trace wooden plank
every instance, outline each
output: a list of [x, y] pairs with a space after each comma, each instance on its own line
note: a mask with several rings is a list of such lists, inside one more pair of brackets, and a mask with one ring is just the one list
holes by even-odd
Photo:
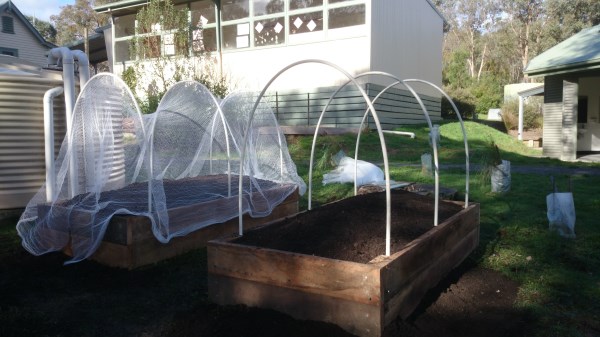
[[479, 204], [472, 203], [469, 207], [456, 214], [410, 243], [400, 251], [390, 256], [389, 261], [384, 267], [382, 271], [382, 286], [387, 287], [383, 290], [386, 296], [395, 296], [401, 289], [402, 284], [413, 278], [415, 274], [419, 273], [426, 268], [428, 263], [435, 261], [446, 252], [452, 250], [454, 246], [464, 237], [469, 233], [479, 227]]
[[379, 267], [371, 265], [325, 258], [251, 246], [247, 246], [221, 241], [210, 241], [208, 245], [208, 273], [252, 281], [279, 287], [301, 290], [308, 293], [349, 300], [355, 302], [376, 306], [380, 305]]
[[450, 249], [436, 259], [426, 264], [426, 268], [421, 270], [418, 274], [413, 274], [412, 278], [403, 284], [400, 291], [390, 298], [386, 298], [384, 305], [384, 326], [390, 324], [399, 316], [403, 319], [407, 319], [421, 301], [424, 295], [448, 274], [453, 269], [457, 266], [478, 246], [479, 240], [479, 228], [473, 230], [464, 237]]
[[[194, 249], [205, 247], [208, 241], [218, 238], [230, 237], [238, 234], [238, 217], [225, 222], [207, 226], [183, 236], [171, 239], [169, 243], [164, 244], [156, 240], [152, 232], [150, 220], [145, 216], [114, 216], [107, 228], [116, 227], [108, 240], [103, 240], [91, 259], [108, 266], [132, 269], [164, 260], [184, 253]], [[298, 191], [296, 190], [272, 211], [270, 215], [265, 217], [253, 218], [248, 215], [244, 215], [244, 229], [250, 229], [267, 224], [290, 215], [298, 213]]]
[[382, 320], [380, 307], [346, 300], [344, 299], [305, 292], [301, 290], [275, 286], [242, 279], [209, 273], [208, 280], [208, 290], [209, 298], [212, 302], [222, 305], [244, 304], [251, 307], [268, 308], [286, 313], [297, 319], [323, 321], [335, 324], [355, 335], [363, 337], [380, 337], [382, 330]]

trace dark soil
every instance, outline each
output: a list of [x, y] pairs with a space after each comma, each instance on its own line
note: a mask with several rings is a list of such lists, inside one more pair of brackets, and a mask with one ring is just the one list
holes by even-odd
[[[283, 223], [247, 232], [234, 242], [250, 245], [355, 262], [366, 263], [385, 252], [385, 229], [386, 217], [385, 192], [361, 195], [343, 200], [310, 211], [288, 219]], [[421, 235], [433, 228], [434, 215], [434, 206], [433, 199], [413, 193], [400, 190], [392, 190], [391, 253], [396, 252]], [[439, 223], [460, 211], [462, 207], [451, 202], [439, 201]]]
[[[294, 337], [352, 337], [347, 332], [332, 324], [310, 321], [299, 321], [276, 311], [236, 306], [220, 307], [208, 301], [206, 249], [202, 249], [150, 266], [131, 271], [105, 267], [89, 260], [66, 266], [62, 263], [69, 258], [57, 252], [36, 257], [24, 251], [14, 230], [15, 219], [0, 222], [0, 336], [127, 336], [150, 337], [156, 336], [245, 337], [289, 336]], [[526, 328], [532, 326], [531, 317], [514, 308], [519, 284], [496, 272], [476, 267], [469, 258], [430, 291], [410, 318], [392, 323], [385, 332], [385, 336], [487, 336], [491, 337], [532, 335]], [[372, 203], [362, 198], [355, 198], [360, 208], [374, 209], [359, 216], [351, 216], [348, 211], [357, 205], [336, 204], [339, 208], [335, 218], [342, 218], [358, 227], [332, 228], [338, 234], [337, 239], [324, 246], [362, 236], [361, 224], [382, 214], [383, 198], [377, 195]], [[402, 240], [409, 241], [432, 226], [432, 211], [424, 208], [421, 220], [412, 225], [394, 224], [394, 233], [402, 232]], [[368, 261], [373, 256], [381, 255], [384, 250], [382, 242], [367, 250], [368, 242], [359, 240], [357, 244], [352, 244], [348, 254]], [[313, 249], [319, 248], [317, 241], [307, 224], [301, 233], [289, 234], [288, 240], [301, 246], [305, 243], [312, 243]], [[394, 197], [394, 218], [405, 216], [407, 211], [414, 210], [402, 192], [395, 192]], [[379, 237], [380, 242], [385, 232], [384, 218], [378, 218], [373, 226], [363, 230]], [[453, 204], [441, 203], [440, 221], [458, 211]], [[420, 196], [411, 195], [410, 199], [419, 203]], [[394, 249], [403, 246], [398, 238]], [[328, 220], [315, 226], [327, 227]]]

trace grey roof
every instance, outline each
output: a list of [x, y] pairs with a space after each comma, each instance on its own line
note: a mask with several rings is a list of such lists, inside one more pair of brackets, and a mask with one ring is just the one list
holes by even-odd
[[600, 25], [583, 30], [532, 59], [524, 71], [524, 73], [530, 76], [539, 76], [600, 68]]
[[11, 0], [0, 0], [0, 13], [9, 12], [16, 16], [34, 36], [41, 44], [49, 48], [55, 48], [55, 45], [45, 40], [41, 34], [37, 30], [27, 19], [20, 11]]

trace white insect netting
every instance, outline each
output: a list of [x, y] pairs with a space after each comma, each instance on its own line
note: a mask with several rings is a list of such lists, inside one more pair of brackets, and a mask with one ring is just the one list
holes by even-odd
[[182, 236], [209, 225], [223, 222], [238, 216], [238, 188], [241, 146], [245, 131], [249, 132], [244, 167], [243, 212], [255, 217], [265, 216], [297, 189], [304, 193], [305, 187], [288, 152], [286, 143], [270, 108], [265, 102], [258, 105], [252, 125], [248, 130], [248, 117], [253, 106], [252, 95], [235, 93], [220, 104], [204, 86], [196, 82], [181, 82], [170, 88], [161, 101], [156, 112], [142, 118], [135, 100], [126, 85], [119, 78], [109, 74], [101, 74], [91, 78], [78, 97], [73, 114], [71, 137], [65, 138], [56, 161], [58, 171], [54, 187], [43, 186], [29, 203], [17, 225], [24, 247], [34, 255], [60, 250], [70, 245], [73, 255], [69, 262], [77, 262], [93, 254], [101, 242], [112, 216], [116, 214], [130, 214], [150, 217], [155, 238], [164, 243], [177, 236]]

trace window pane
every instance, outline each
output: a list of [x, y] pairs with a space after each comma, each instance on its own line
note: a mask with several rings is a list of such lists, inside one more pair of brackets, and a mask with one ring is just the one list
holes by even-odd
[[222, 3], [222, 15], [223, 21], [234, 20], [243, 18], [247, 18], [249, 15], [249, 0], [223, 0]]
[[205, 28], [203, 29], [197, 29], [192, 32], [193, 38], [193, 51], [196, 53], [201, 53], [207, 51], [217, 51], [217, 45], [216, 28]]
[[355, 5], [357, 6], [342, 7], [329, 10], [329, 29], [339, 28], [365, 24], [365, 5]]
[[290, 10], [292, 10], [306, 8], [312, 7], [319, 6], [323, 5], [323, 0], [290, 0]]
[[253, 0], [253, 4], [254, 16], [258, 16], [277, 13], [280, 13], [284, 11], [284, 0]]
[[203, 1], [190, 3], [191, 9], [192, 25], [195, 27], [199, 27], [200, 23], [203, 26], [209, 24], [213, 24], [216, 22], [215, 18], [215, 14], [216, 6], [212, 0], [207, 0]]
[[318, 11], [320, 12], [304, 13], [305, 14], [291, 15], [289, 17], [289, 24], [290, 34], [295, 34], [311, 32], [319, 31], [323, 31], [323, 11]]
[[115, 28], [115, 37], [120, 37], [133, 36], [135, 33], [135, 18], [136, 18], [135, 14], [131, 14], [133, 15], [128, 15], [114, 18]]
[[223, 49], [233, 49], [249, 47], [249, 29], [247, 29], [248, 24], [244, 22], [244, 24], [224, 26], [222, 28], [222, 39]]
[[116, 41], [115, 44], [115, 58], [114, 62], [122, 62], [131, 60], [130, 46], [131, 40], [125, 40], [123, 41]]
[[285, 42], [285, 18], [282, 17], [273, 19], [257, 20], [254, 23], [254, 45], [258, 47], [259, 46], [274, 45], [281, 44]]

